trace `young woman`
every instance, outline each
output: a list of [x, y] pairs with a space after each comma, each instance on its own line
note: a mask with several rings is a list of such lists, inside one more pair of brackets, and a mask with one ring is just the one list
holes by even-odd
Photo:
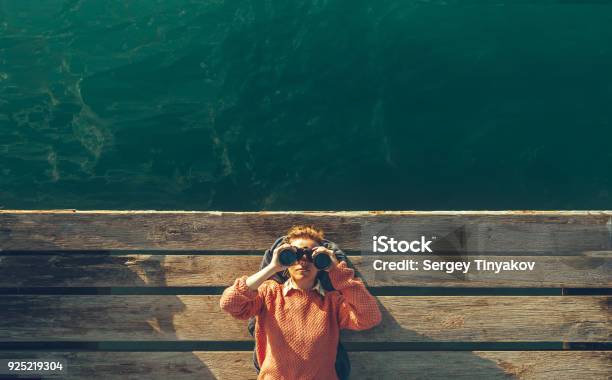
[[[376, 300], [367, 290], [361, 280], [354, 278], [354, 270], [347, 267], [346, 262], [338, 262], [333, 251], [320, 245], [324, 238], [323, 231], [312, 226], [301, 225], [292, 227], [287, 234], [286, 242], [275, 249], [270, 264], [251, 276], [242, 276], [235, 280], [234, 284], [225, 290], [220, 301], [221, 308], [236, 318], [245, 320], [256, 315], [255, 335], [257, 356], [261, 368], [258, 379], [300, 379], [338, 380], [334, 365], [340, 329], [363, 330], [368, 329], [380, 323], [381, 315]], [[318, 270], [312, 262], [312, 255], [327, 253], [333, 262], [326, 271], [335, 291], [325, 291], [317, 277]], [[312, 249], [311, 255], [304, 255], [295, 263], [288, 267], [280, 264], [279, 255], [284, 249]], [[282, 284], [268, 278], [284, 269], [288, 271], [289, 279]]]

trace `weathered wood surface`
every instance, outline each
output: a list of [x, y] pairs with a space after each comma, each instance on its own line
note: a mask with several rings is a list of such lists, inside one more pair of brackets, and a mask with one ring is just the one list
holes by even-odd
[[[245, 274], [250, 275], [258, 270], [261, 258], [257, 256], [207, 255], [130, 255], [112, 256], [100, 254], [27, 255], [0, 256], [0, 287], [129, 287], [200, 286], [222, 287], [230, 285], [237, 276]], [[612, 286], [612, 250], [609, 255], [577, 256], [461, 256], [461, 261], [472, 261], [470, 271], [466, 274], [459, 272], [449, 274], [442, 271], [372, 271], [372, 258], [365, 256], [349, 256], [350, 261], [369, 287], [392, 286], [433, 287], [567, 287], [599, 288]], [[484, 259], [501, 262], [510, 259], [535, 262], [534, 271], [502, 272], [477, 271], [473, 260]], [[428, 256], [411, 256], [385, 257], [388, 260], [411, 259], [422, 262], [426, 258], [433, 261], [457, 261], [456, 257], [432, 255]]]
[[[582, 379], [609, 379], [611, 372], [610, 364], [612, 353], [603, 351], [578, 351], [574, 352], [552, 351], [489, 351], [455, 352], [396, 352], [349, 352], [352, 368], [351, 378], [356, 380], [403, 379], [526, 379], [567, 380]], [[51, 358], [67, 360], [68, 372], [62, 379], [150, 379], [155, 380], [178, 379], [247, 379], [256, 380], [256, 373], [252, 365], [252, 352], [246, 352], [94, 352], [0, 352], [0, 358]]]
[[[350, 342], [420, 342], [443, 341], [475, 342], [548, 341], [601, 342], [610, 341], [612, 329], [609, 306], [612, 298], [603, 296], [525, 297], [491, 296], [433, 297], [405, 297], [379, 296], [379, 300], [383, 318], [381, 325], [364, 332], [343, 331], [343, 339]], [[78, 340], [84, 341], [159, 340], [165, 341], [176, 340], [239, 341], [252, 340], [248, 334], [245, 321], [235, 320], [219, 308], [219, 296], [128, 296], [108, 295], [84, 296], [79, 295], [59, 296], [6, 296], [0, 296], [2, 315], [0, 319], [0, 341], [55, 341]]]
[[66, 250], [135, 249], [260, 250], [268, 248], [275, 238], [282, 234], [292, 225], [298, 223], [313, 223], [325, 229], [328, 237], [347, 250], [361, 250], [361, 233], [363, 228], [382, 223], [392, 223], [417, 238], [422, 235], [439, 237], [432, 247], [436, 250], [463, 254], [493, 252], [573, 253], [592, 250], [612, 250], [612, 211], [530, 212], [521, 211], [487, 212], [266, 212], [240, 213], [223, 212], [69, 211], [42, 211], [0, 210], [0, 250]]

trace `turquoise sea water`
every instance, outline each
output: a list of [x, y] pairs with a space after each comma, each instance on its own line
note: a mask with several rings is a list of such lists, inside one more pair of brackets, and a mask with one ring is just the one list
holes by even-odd
[[612, 1], [426, 1], [422, 0], [336, 1], [110, 1], [0, 0], [0, 208], [23, 208], [251, 210], [318, 209], [612, 209]]

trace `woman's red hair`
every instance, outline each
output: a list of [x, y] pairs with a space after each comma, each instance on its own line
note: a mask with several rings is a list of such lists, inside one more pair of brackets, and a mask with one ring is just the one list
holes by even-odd
[[312, 225], [295, 225], [289, 229], [286, 235], [286, 241], [290, 242], [295, 239], [300, 238], [304, 239], [305, 238], [311, 239], [319, 244], [321, 244], [324, 239], [324, 231], [320, 228], [318, 228]]

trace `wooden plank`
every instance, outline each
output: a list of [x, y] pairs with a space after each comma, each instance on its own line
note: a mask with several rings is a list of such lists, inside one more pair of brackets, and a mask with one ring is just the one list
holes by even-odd
[[[527, 297], [500, 296], [417, 297], [378, 296], [384, 321], [376, 328], [362, 332], [344, 331], [344, 339], [353, 342], [422, 342], [441, 341], [482, 342], [545, 341], [604, 342], [610, 340], [612, 329], [609, 306], [612, 298], [603, 296]], [[232, 341], [251, 340], [246, 328], [246, 322], [233, 319], [219, 308], [219, 296], [129, 296], [109, 295], [87, 296], [76, 295], [62, 296], [6, 296], [0, 296], [0, 304], [4, 306], [0, 323], [0, 341], [44, 341], [67, 340], [90, 341], [159, 340], [163, 341], [184, 340]]]
[[[207, 255], [149, 255], [143, 254], [114, 256], [99, 254], [74, 255], [63, 254], [59, 255], [28, 255], [0, 256], [0, 287], [113, 287], [216, 286], [229, 286], [237, 276], [257, 272], [261, 260], [260, 256]], [[369, 287], [391, 286], [436, 287], [570, 287], [599, 288], [612, 286], [612, 251], [609, 255], [553, 256], [463, 256], [459, 260], [472, 262], [470, 271], [465, 275], [461, 272], [447, 273], [443, 271], [373, 271], [371, 257], [363, 256], [349, 256], [350, 260]], [[483, 258], [490, 261], [503, 262], [511, 259], [536, 263], [533, 271], [503, 272], [477, 271], [474, 261]], [[446, 261], [456, 261], [458, 257], [431, 255], [426, 258], [437, 262]], [[411, 259], [421, 262], [425, 256], [413, 256], [385, 257], [393, 261]]]
[[410, 239], [425, 235], [439, 238], [432, 246], [435, 250], [456, 252], [462, 254], [481, 252], [570, 252], [590, 250], [612, 250], [612, 211], [564, 212], [555, 211], [545, 212], [522, 211], [486, 212], [270, 212], [244, 213], [218, 212], [74, 211], [34, 211], [0, 210], [0, 250], [152, 249], [261, 250], [269, 247], [275, 238], [283, 234], [292, 224], [313, 223], [325, 229], [329, 238], [348, 250], [362, 250], [362, 232], [374, 225], [390, 224], [405, 231]]
[[[351, 379], [393, 379], [397, 378], [428, 379], [531, 379], [569, 380], [580, 379], [609, 379], [612, 352], [598, 351], [514, 351], [426, 352], [418, 351], [402, 352], [392, 351], [388, 352], [349, 352], [352, 368]], [[143, 378], [155, 380], [176, 379], [256, 379], [256, 372], [252, 366], [252, 352], [111, 352], [23, 352], [0, 352], [0, 358], [22, 359], [31, 358], [54, 358], [67, 360], [68, 372], [64, 379], [97, 378], [110, 379], [139, 379]]]
[[543, 351], [529, 352], [488, 352], [477, 351], [473, 352], [403, 352], [369, 353], [365, 352], [351, 353], [352, 370], [356, 379], [414, 379], [418, 378], [437, 379], [506, 379], [510, 378], [529, 379], [605, 379], [610, 377], [610, 360], [612, 356], [611, 352], [547, 352]]

